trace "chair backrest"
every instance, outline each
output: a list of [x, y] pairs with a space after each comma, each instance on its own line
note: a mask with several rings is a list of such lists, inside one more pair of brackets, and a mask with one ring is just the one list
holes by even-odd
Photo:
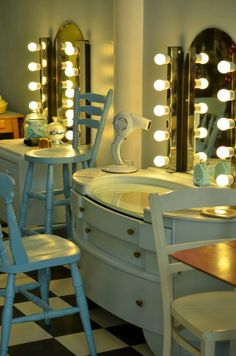
[[[236, 201], [236, 190], [228, 188], [185, 188], [159, 195], [156, 193], [149, 194], [149, 199], [151, 212], [151, 216], [157, 260], [160, 278], [164, 321], [165, 325], [171, 325], [170, 312], [170, 305], [173, 299], [173, 287], [172, 285], [173, 279], [171, 274], [192, 269], [184, 264], [176, 261], [169, 257], [170, 254], [176, 251], [211, 243], [216, 240], [204, 240], [204, 236], [201, 237], [202, 241], [191, 241], [191, 233], [189, 236], [189, 242], [185, 243], [177, 243], [170, 245], [168, 245], [165, 237], [164, 214], [169, 212], [194, 208], [199, 208], [219, 206], [234, 206]], [[228, 237], [222, 235], [222, 239]]]
[[0, 198], [3, 202], [6, 210], [6, 214], [9, 234], [9, 250], [6, 252], [3, 241], [3, 237], [1, 225], [0, 226], [0, 254], [1, 264], [24, 264], [28, 262], [28, 259], [24, 248], [22, 243], [20, 231], [18, 225], [14, 211], [12, 203], [13, 203], [14, 191], [15, 182], [13, 178], [8, 175], [4, 173], [0, 173]]
[[73, 132], [73, 141], [72, 145], [74, 149], [78, 149], [79, 143], [78, 127], [83, 124], [89, 128], [97, 130], [91, 149], [90, 159], [88, 164], [89, 168], [94, 166], [101, 140], [112, 99], [113, 94], [113, 90], [110, 89], [107, 93], [107, 95], [103, 95], [94, 93], [80, 93], [79, 88], [76, 86], [74, 96], [74, 109]]

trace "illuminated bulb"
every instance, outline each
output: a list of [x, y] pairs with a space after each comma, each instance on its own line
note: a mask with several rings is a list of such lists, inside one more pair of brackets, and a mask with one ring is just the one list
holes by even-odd
[[29, 90], [34, 91], [41, 89], [41, 84], [37, 82], [30, 82], [28, 86]]
[[41, 49], [44, 50], [45, 50], [47, 45], [46, 46], [46, 42], [42, 41], [41, 44]]
[[40, 64], [35, 62], [32, 62], [28, 64], [28, 69], [33, 72], [33, 71], [37, 71], [41, 69], [41, 65]]
[[[68, 120], [73, 120], [74, 116], [74, 113], [72, 109], [68, 109], [70, 110], [66, 110], [65, 115]], [[72, 125], [68, 125], [66, 126], [70, 126]], [[73, 124], [73, 121], [72, 122]]]
[[28, 44], [28, 50], [31, 52], [35, 52], [40, 50], [41, 48], [42, 47], [38, 44], [34, 42], [32, 42]]
[[217, 66], [218, 71], [223, 74], [229, 73], [235, 71], [235, 63], [223, 60], [219, 62]]
[[206, 162], [207, 160], [207, 154], [204, 152], [197, 152], [195, 155], [195, 159], [199, 161], [200, 162]]
[[154, 86], [155, 90], [160, 91], [166, 90], [170, 88], [170, 82], [166, 80], [157, 80], [154, 82]]
[[47, 82], [47, 77], [46, 76], [42, 76], [41, 83], [42, 81], [42, 85], [45, 85]]
[[216, 182], [218, 186], [223, 187], [229, 186], [233, 184], [234, 182], [234, 177], [231, 175], [230, 175], [221, 174], [216, 177]]
[[73, 98], [74, 96], [74, 89], [66, 89], [65, 94], [66, 97], [69, 98]]
[[68, 89], [66, 88], [71, 89], [73, 86], [73, 82], [70, 80], [65, 80], [67, 81], [62, 81], [61, 84], [63, 89]]
[[208, 133], [207, 129], [203, 127], [200, 127], [194, 130], [195, 136], [197, 138], [201, 138], [201, 139], [206, 137], [208, 134]]
[[196, 103], [198, 104], [194, 104], [195, 112], [201, 114], [206, 113], [208, 111], [208, 107], [206, 103]]
[[209, 81], [205, 78], [198, 78], [200, 79], [196, 79], [195, 82], [195, 88], [202, 89], [206, 89], [209, 85]]
[[157, 142], [161, 142], [169, 139], [170, 137], [170, 135], [168, 131], [157, 130], [157, 132], [156, 130], [154, 134], [154, 138]]
[[61, 65], [62, 69], [71, 68], [73, 68], [73, 63], [70, 61], [64, 61], [66, 62], [62, 62]]
[[206, 64], [209, 60], [209, 56], [205, 53], [201, 52], [203, 53], [196, 54], [195, 63], [202, 64]]
[[78, 69], [76, 68], [66, 68], [65, 71], [65, 75], [69, 77], [72, 77], [78, 75]]
[[161, 65], [170, 63], [170, 56], [162, 54], [156, 54], [154, 58], [154, 62], [158, 65]]
[[32, 100], [29, 104], [29, 108], [34, 111], [37, 110], [38, 110], [42, 107], [41, 102], [33, 101]]
[[67, 55], [70, 56], [78, 53], [78, 49], [73, 47], [72, 43], [70, 42], [65, 42], [65, 46], [64, 50]]
[[42, 59], [42, 66], [43, 68], [47, 67], [47, 60], [46, 59]]
[[43, 94], [42, 95], [41, 101], [44, 102], [46, 101], [46, 96], [47, 95]]
[[230, 119], [226, 118], [220, 118], [217, 122], [217, 127], [221, 130], [223, 131], [234, 128], [235, 126], [235, 121], [233, 119], [229, 118]]
[[154, 158], [154, 162], [155, 166], [160, 167], [167, 166], [165, 165], [169, 164], [169, 157], [167, 156], [157, 156]]
[[65, 135], [66, 139], [70, 141], [74, 140], [73, 139], [73, 131], [72, 130], [68, 130]]
[[221, 159], [225, 159], [233, 156], [234, 154], [234, 149], [232, 147], [220, 146], [216, 151], [216, 155]]
[[225, 102], [234, 100], [235, 98], [235, 92], [232, 90], [222, 89], [218, 91], [217, 96], [218, 100], [222, 101], [220, 102]]
[[167, 106], [160, 105], [156, 105], [153, 110], [154, 114], [159, 117], [161, 116], [168, 115], [170, 112], [170, 108]]
[[67, 107], [68, 108], [74, 107], [73, 106], [73, 100], [69, 99], [63, 99], [62, 102], [63, 102], [63, 106]]

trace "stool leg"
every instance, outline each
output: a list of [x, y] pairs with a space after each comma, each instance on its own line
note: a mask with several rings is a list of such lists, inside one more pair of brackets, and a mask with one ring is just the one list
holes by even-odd
[[[38, 280], [40, 284], [40, 292], [42, 300], [48, 305], [49, 305], [49, 295], [48, 297], [49, 291], [49, 285], [51, 276], [50, 269], [51, 268], [46, 268], [38, 270]], [[50, 319], [46, 318], [45, 320], [45, 324], [48, 325], [50, 324]]]
[[52, 234], [53, 214], [53, 204], [54, 196], [53, 187], [54, 171], [54, 167], [52, 164], [48, 164], [47, 180], [46, 187], [46, 202], [45, 221], [45, 233], [50, 234]]
[[20, 213], [19, 220], [19, 227], [22, 234], [23, 232], [23, 230], [26, 226], [26, 221], [29, 203], [29, 194], [31, 190], [32, 181], [33, 177], [33, 174], [34, 164], [30, 162], [29, 163], [27, 171], [24, 182], [24, 186], [23, 191], [21, 203]]
[[69, 165], [67, 164], [63, 164], [63, 185], [64, 195], [66, 199], [67, 201], [68, 199], [68, 204], [65, 204], [66, 220], [66, 226], [68, 238], [71, 239], [72, 237], [71, 217], [70, 204], [70, 197], [71, 181], [69, 169]]

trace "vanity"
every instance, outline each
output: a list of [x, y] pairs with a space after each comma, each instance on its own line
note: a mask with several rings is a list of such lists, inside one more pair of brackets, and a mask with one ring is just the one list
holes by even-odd
[[[167, 173], [164, 169], [150, 168], [130, 174], [112, 174], [103, 172], [99, 167], [76, 172], [73, 177], [72, 198], [71, 205], [73, 221], [73, 239], [81, 249], [81, 258], [80, 267], [84, 282], [87, 296], [96, 303], [108, 311], [129, 322], [142, 328], [148, 344], [155, 355], [162, 355], [162, 311], [159, 276], [155, 253], [150, 213], [148, 206], [148, 194], [155, 191], [161, 193], [171, 190], [192, 186], [192, 176], [184, 173]], [[167, 214], [165, 220], [166, 238], [172, 243], [179, 241], [186, 241], [191, 233], [191, 239], [198, 240], [203, 238], [210, 239], [212, 234], [216, 234], [219, 238], [225, 235], [235, 237], [236, 219], [222, 219], [204, 216], [197, 210]], [[184, 276], [181, 274], [176, 277], [175, 290], [175, 295], [178, 296], [185, 292], [195, 292], [218, 289], [228, 289], [232, 287], [196, 271], [192, 271]], [[181, 356], [186, 354], [181, 352]]]

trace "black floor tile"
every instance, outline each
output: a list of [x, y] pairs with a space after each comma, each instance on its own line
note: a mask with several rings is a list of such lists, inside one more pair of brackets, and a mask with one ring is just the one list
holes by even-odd
[[126, 347], [128, 348], [124, 348], [116, 350], [111, 351], [103, 352], [96, 354], [99, 356], [137, 356], [142, 355], [142, 354], [135, 350], [130, 347]]
[[110, 327], [106, 328], [108, 331], [129, 345], [135, 345], [143, 343], [145, 343], [145, 339], [143, 335], [143, 333], [141, 329], [134, 325], [128, 324], [124, 324], [126, 325], [122, 325]]

